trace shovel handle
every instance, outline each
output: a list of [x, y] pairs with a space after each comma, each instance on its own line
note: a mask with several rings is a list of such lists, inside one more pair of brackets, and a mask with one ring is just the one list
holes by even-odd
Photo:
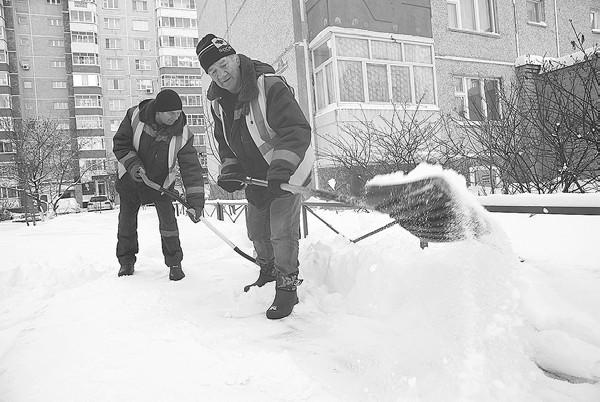
[[[311, 190], [305, 187], [290, 184], [286, 183], [282, 183], [280, 187], [282, 190], [297, 194], [311, 195]], [[257, 179], [255, 178], [247, 177], [245, 181], [246, 183], [263, 187], [267, 187], [268, 183], [266, 180]]]

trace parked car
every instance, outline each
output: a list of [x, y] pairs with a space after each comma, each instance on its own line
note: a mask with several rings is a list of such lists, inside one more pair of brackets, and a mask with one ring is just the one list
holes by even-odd
[[9, 210], [4, 208], [0, 208], [0, 221], [9, 220], [13, 219], [12, 218], [12, 215], [10, 211]]
[[88, 202], [87, 206], [87, 210], [90, 211], [111, 210], [114, 208], [114, 204], [105, 196], [92, 196]]
[[56, 210], [57, 214], [80, 213], [81, 209], [76, 199], [74, 198], [62, 198], [58, 200]]

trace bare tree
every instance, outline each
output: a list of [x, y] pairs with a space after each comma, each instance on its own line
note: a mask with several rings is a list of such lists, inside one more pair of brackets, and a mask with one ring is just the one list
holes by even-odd
[[358, 182], [347, 192], [355, 192], [367, 181], [376, 175], [413, 169], [418, 163], [425, 161], [434, 162], [446, 158], [440, 152], [439, 144], [435, 139], [445, 127], [445, 122], [439, 115], [432, 112], [422, 111], [419, 104], [414, 108], [410, 108], [405, 104], [396, 104], [392, 103], [393, 109], [390, 116], [379, 115], [375, 118], [369, 118], [362, 109], [362, 115], [353, 122], [344, 124], [339, 135], [330, 136], [320, 135], [319, 139], [325, 144], [319, 147], [319, 157], [331, 162], [334, 167], [343, 171], [346, 177], [357, 178]]

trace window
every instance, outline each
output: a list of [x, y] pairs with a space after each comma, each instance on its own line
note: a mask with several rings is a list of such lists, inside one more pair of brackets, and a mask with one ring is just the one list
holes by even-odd
[[104, 137], [97, 136], [93, 137], [77, 137], [78, 146], [80, 150], [105, 150], [105, 144]]
[[15, 153], [13, 145], [10, 141], [4, 140], [0, 140], [0, 153]]
[[133, 20], [132, 23], [132, 30], [137, 31], [149, 31], [149, 22], [147, 21], [137, 20]]
[[[18, 189], [14, 188], [0, 187], [0, 198], [16, 198], [19, 196], [18, 193]], [[4, 152], [1, 150], [3, 149], [1, 144], [0, 147], [0, 152]]]
[[499, 120], [501, 115], [499, 99], [500, 79], [487, 79], [463, 77], [454, 77], [454, 88], [456, 103], [455, 109], [458, 114], [472, 121], [495, 120]]
[[53, 47], [64, 47], [64, 40], [50, 40], [49, 43], [50, 46]]
[[185, 9], [196, 9], [196, 7], [195, 0], [160, 0], [160, 7], [176, 8]]
[[197, 28], [197, 19], [190, 18], [168, 17], [162, 16], [164, 17], [160, 17], [159, 23], [161, 27], [184, 28]]
[[181, 100], [183, 106], [201, 106], [202, 104], [202, 96], [200, 95], [180, 95]]
[[203, 134], [194, 134], [193, 137], [193, 146], [204, 146], [205, 144], [205, 135]]
[[161, 76], [161, 87], [201, 87], [201, 75], [174, 75], [168, 74]]
[[137, 50], [148, 50], [150, 46], [150, 41], [145, 39], [134, 39], [134, 49]]
[[104, 28], [107, 29], [119, 29], [120, 25], [120, 23], [119, 18], [104, 18]]
[[52, 84], [52, 88], [57, 89], [66, 88], [67, 86], [67, 85], [66, 81], [53, 81]]
[[448, 15], [449, 21], [449, 26], [453, 28], [479, 32], [497, 32], [496, 26], [495, 5], [495, 0], [447, 0]]
[[119, 90], [123, 89], [123, 81], [119, 79], [108, 79], [107, 81], [109, 90]]
[[98, 65], [99, 63], [98, 54], [92, 53], [73, 53], [73, 64], [76, 65]]
[[105, 41], [105, 48], [108, 49], [119, 49], [121, 48], [120, 43], [120, 39], [116, 38], [106, 38]]
[[90, 11], [75, 10], [71, 10], [70, 13], [70, 22], [74, 22], [95, 23], [95, 14]]
[[540, 23], [545, 23], [545, 17], [544, 0], [527, 0], [527, 16], [529, 22]]
[[86, 86], [90, 86], [99, 87], [100, 85], [99, 74], [83, 74], [73, 73], [73, 85], [77, 87]]
[[23, 87], [26, 89], [32, 89], [32, 81], [26, 80], [28, 81], [23, 81]]
[[101, 96], [99, 95], [75, 95], [75, 108], [102, 108]]
[[106, 9], [116, 9], [119, 7], [118, 4], [118, 0], [104, 0], [103, 3], [103, 8]]
[[80, 158], [79, 163], [81, 172], [96, 171], [104, 171], [106, 168], [106, 158]]
[[160, 67], [183, 67], [196, 68], [200, 68], [199, 61], [197, 57], [187, 56], [160, 56]]
[[109, 110], [112, 111], [119, 111], [127, 109], [126, 102], [122, 99], [112, 99], [108, 101], [109, 105]]
[[190, 126], [202, 126], [205, 124], [204, 120], [204, 116], [201, 114], [188, 114], [190, 115], [186, 115], [187, 119], [187, 124]]
[[87, 32], [73, 31], [71, 34], [72, 40], [73, 42], [82, 43], [92, 43], [97, 44], [97, 34], [93, 32]]
[[76, 115], [76, 129], [103, 129], [102, 117], [101, 115]]
[[56, 110], [64, 110], [68, 109], [68, 102], [54, 102], [53, 104], [53, 108]]
[[151, 70], [151, 65], [149, 60], [141, 59], [136, 59], [135, 62], [135, 69], [137, 70], [144, 71]]
[[8, 53], [6, 49], [0, 49], [0, 63], [8, 63]]
[[11, 107], [11, 101], [10, 94], [0, 94], [0, 108], [3, 109], [10, 109]]
[[0, 131], [13, 131], [14, 129], [14, 122], [12, 117], [8, 116], [9, 117], [0, 117]]
[[432, 105], [436, 104], [433, 63], [433, 45], [427, 44], [361, 38], [333, 35], [330, 39], [312, 50], [313, 62], [315, 70], [315, 84], [317, 111], [337, 102], [386, 103], [393, 102], [414, 104], [418, 103]]
[[133, 7], [135, 11], [147, 11], [148, 9], [148, 2], [145, 0], [133, 0]]
[[66, 62], [63, 60], [54, 60], [50, 61], [50, 67], [55, 68], [63, 68], [66, 66]]
[[110, 129], [112, 132], [116, 132], [118, 129], [121, 123], [121, 120], [115, 119], [111, 119], [110, 122]]
[[62, 26], [63, 24], [63, 23], [62, 19], [58, 18], [48, 18], [48, 22], [50, 26]]
[[160, 36], [159, 41], [161, 47], [170, 47], [191, 48], [195, 48], [199, 38], [180, 36]]
[[108, 58], [106, 59], [107, 65], [107, 69], [110, 70], [120, 70], [121, 68], [121, 63], [122, 59], [118, 58]]
[[153, 83], [151, 79], [138, 79], [137, 82], [137, 90], [145, 91], [150, 93], [153, 92]]
[[600, 10], [591, 10], [590, 16], [591, 22], [591, 27], [593, 31], [600, 31]]
[[62, 3], [61, 2], [60, 0], [46, 0], [48, 4], [58, 5]]
[[4, 86], [8, 86], [10, 81], [9, 80], [9, 76], [8, 71], [0, 71], [0, 85]]

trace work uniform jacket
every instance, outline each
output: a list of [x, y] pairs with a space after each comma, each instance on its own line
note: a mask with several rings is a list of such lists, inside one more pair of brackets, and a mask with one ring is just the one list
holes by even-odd
[[[211, 112], [214, 123], [214, 135], [218, 145], [221, 162], [221, 174], [237, 172], [259, 179], [276, 179], [296, 185], [307, 185], [310, 181], [314, 155], [311, 145], [311, 128], [297, 102], [291, 89], [281, 77], [275, 75], [271, 66], [240, 54], [241, 88], [239, 94], [233, 94], [213, 83], [209, 86], [207, 97], [211, 102]], [[250, 202], [256, 203], [268, 197], [268, 193], [263, 189], [248, 185], [246, 195]]]
[[113, 151], [118, 161], [119, 167], [119, 179], [117, 183], [117, 189], [122, 197], [133, 196], [137, 195], [144, 203], [152, 202], [160, 198], [161, 194], [142, 183], [135, 182], [127, 172], [130, 166], [137, 161], [142, 163], [149, 179], [169, 189], [174, 188], [176, 175], [176, 166], [178, 162], [187, 200], [194, 206], [204, 206], [204, 185], [201, 166], [196, 151], [193, 146], [193, 135], [188, 129], [184, 112], [172, 126], [162, 126], [155, 122], [155, 100], [144, 100], [139, 105], [129, 109], [113, 139]]

